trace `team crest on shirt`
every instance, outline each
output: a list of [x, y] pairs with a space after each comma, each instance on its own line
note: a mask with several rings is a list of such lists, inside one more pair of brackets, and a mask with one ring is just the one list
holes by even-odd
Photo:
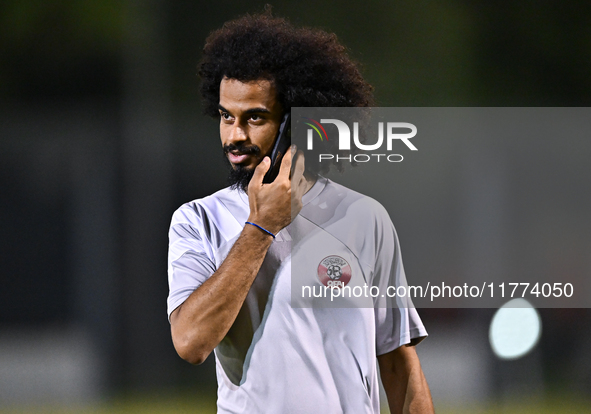
[[324, 285], [333, 288], [340, 288], [346, 286], [349, 282], [351, 278], [351, 268], [348, 262], [340, 256], [332, 255], [323, 259], [320, 263], [317, 270], [319, 280]]

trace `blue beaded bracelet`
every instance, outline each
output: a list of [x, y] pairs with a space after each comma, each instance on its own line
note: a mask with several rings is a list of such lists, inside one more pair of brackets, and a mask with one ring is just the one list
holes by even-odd
[[272, 233], [264, 228], [254, 223], [246, 221], [245, 224], [249, 224], [259, 228], [260, 229], [265, 232], [272, 236], [274, 238], [276, 238], [276, 236]]

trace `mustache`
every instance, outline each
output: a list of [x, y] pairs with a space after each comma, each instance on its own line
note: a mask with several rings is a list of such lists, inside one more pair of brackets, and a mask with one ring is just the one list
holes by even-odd
[[230, 152], [237, 152], [241, 154], [258, 155], [262, 152], [261, 151], [259, 147], [255, 145], [242, 145], [228, 144], [223, 147], [224, 154], [226, 155]]

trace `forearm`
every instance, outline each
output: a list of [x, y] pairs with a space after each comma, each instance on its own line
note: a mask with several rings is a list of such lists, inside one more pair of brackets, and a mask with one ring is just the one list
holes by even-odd
[[430, 392], [426, 379], [420, 365], [411, 371], [408, 380], [408, 384], [404, 401], [403, 413], [408, 413], [412, 414], [416, 413], [427, 414], [434, 413], [434, 409]]
[[189, 296], [186, 301], [171, 314], [171, 332], [175, 348], [182, 358], [192, 363], [197, 364], [201, 363], [221, 341], [227, 333], [234, 322], [239, 311], [258, 272], [272, 241], [272, 237], [253, 226], [247, 225], [237, 240], [224, 261], [215, 273]]
[[403, 346], [392, 352], [378, 357], [382, 380], [387, 395], [391, 413], [400, 414], [402, 413], [407, 414], [428, 414], [435, 413], [429, 388], [414, 347], [409, 347]]

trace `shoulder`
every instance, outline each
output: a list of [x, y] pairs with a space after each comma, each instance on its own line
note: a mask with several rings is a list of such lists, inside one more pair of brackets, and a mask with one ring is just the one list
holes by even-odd
[[248, 203], [245, 195], [236, 190], [225, 188], [211, 195], [188, 202], [182, 205], [173, 213], [170, 228], [171, 234], [180, 232], [185, 235], [188, 233], [196, 238], [204, 238], [209, 240], [214, 244], [216, 239], [220, 243], [224, 240], [231, 239], [241, 228], [240, 223], [245, 221], [248, 214]]
[[185, 223], [192, 224], [207, 219], [211, 219], [215, 217], [230, 213], [230, 210], [238, 208], [244, 203], [240, 195], [238, 190], [233, 190], [228, 187], [208, 196], [196, 199], [183, 204], [173, 213], [172, 220], [172, 224], [179, 223]]

